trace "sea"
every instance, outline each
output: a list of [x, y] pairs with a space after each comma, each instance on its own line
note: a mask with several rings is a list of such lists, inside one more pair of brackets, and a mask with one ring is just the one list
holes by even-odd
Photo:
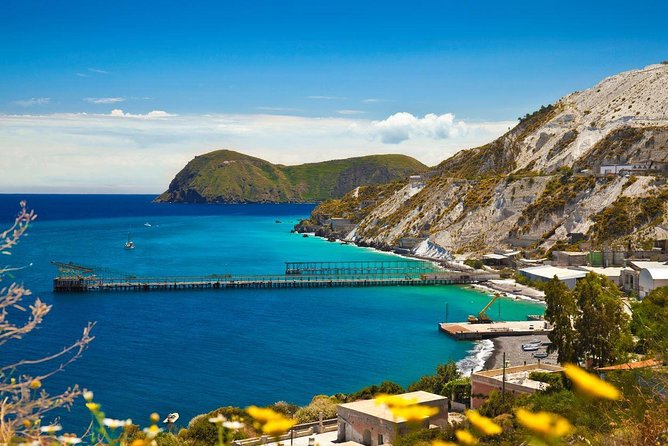
[[[312, 204], [202, 205], [153, 203], [153, 195], [30, 195], [0, 194], [0, 224], [10, 225], [23, 199], [39, 215], [10, 256], [1, 256], [4, 265], [17, 269], [4, 277], [1, 287], [19, 281], [32, 291], [25, 304], [38, 297], [53, 307], [41, 325], [26, 337], [0, 346], [0, 364], [22, 359], [34, 359], [55, 354], [77, 339], [88, 322], [95, 322], [94, 339], [81, 358], [44, 382], [44, 390], [56, 394], [75, 384], [94, 391], [107, 416], [148, 424], [149, 413], [180, 413], [179, 425], [185, 426], [192, 417], [225, 406], [267, 405], [277, 401], [306, 405], [314, 395], [352, 392], [388, 379], [405, 386], [434, 371], [437, 365], [453, 360], [464, 370], [479, 368], [490, 353], [490, 342], [457, 342], [438, 331], [438, 322], [464, 320], [468, 315], [477, 313], [490, 299], [484, 292], [461, 286], [294, 289], [251, 289], [129, 292], [52, 293], [52, 281], [57, 272], [51, 261], [72, 262], [140, 276], [199, 276], [211, 274], [282, 274], [288, 261], [345, 261], [398, 259], [395, 255], [290, 232], [294, 225], [312, 211]], [[499, 299], [488, 312], [492, 318], [524, 320], [527, 314], [543, 313], [543, 307], [533, 302]], [[68, 412], [53, 413], [68, 431], [81, 432], [90, 419], [82, 399]], [[58, 360], [14, 372], [33, 374], [59, 367]], [[123, 249], [129, 237], [137, 245], [133, 250]], [[10, 316], [25, 319], [25, 313], [14, 310]]]

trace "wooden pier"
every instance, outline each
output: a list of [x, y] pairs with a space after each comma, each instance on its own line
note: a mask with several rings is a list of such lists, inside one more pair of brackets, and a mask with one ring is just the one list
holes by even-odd
[[54, 292], [110, 291], [193, 290], [198, 289], [276, 288], [312, 288], [445, 285], [477, 283], [497, 277], [493, 275], [455, 272], [439, 272], [437, 267], [427, 262], [402, 261], [390, 261], [386, 262], [286, 262], [286, 273], [279, 275], [214, 275], [194, 277], [189, 276], [139, 277], [129, 274], [115, 272], [102, 268], [57, 262], [51, 262], [59, 269], [59, 274], [53, 281]]

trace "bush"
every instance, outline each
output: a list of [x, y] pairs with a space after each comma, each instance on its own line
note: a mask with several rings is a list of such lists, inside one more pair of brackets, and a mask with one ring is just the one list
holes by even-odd
[[300, 409], [295, 413], [295, 417], [299, 423], [306, 423], [319, 421], [320, 413], [322, 413], [322, 419], [328, 419], [335, 418], [337, 414], [337, 406], [339, 402], [336, 398], [323, 395], [318, 395], [314, 397], [309, 405]]
[[482, 269], [483, 265], [483, 263], [481, 259], [468, 259], [464, 261], [464, 264], [471, 267], [475, 269]]
[[529, 379], [549, 384], [549, 389], [545, 390], [550, 392], [563, 390], [564, 386], [563, 376], [559, 373], [540, 372], [534, 371], [529, 374]]
[[368, 386], [356, 392], [349, 395], [345, 398], [345, 401], [350, 402], [354, 401], [374, 398], [377, 394], [400, 394], [405, 392], [404, 388], [398, 384], [390, 381], [385, 381], [378, 385], [374, 385]]

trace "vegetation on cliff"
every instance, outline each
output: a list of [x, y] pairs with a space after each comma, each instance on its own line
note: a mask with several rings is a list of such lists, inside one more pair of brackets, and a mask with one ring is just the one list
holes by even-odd
[[402, 155], [375, 155], [291, 166], [277, 165], [264, 160], [229, 150], [218, 150], [193, 158], [176, 176], [170, 184], [168, 190], [158, 197], [156, 201], [165, 202], [216, 203], [247, 203], [314, 202], [341, 197], [346, 193], [358, 186], [386, 183], [425, 171], [427, 167], [413, 158]]

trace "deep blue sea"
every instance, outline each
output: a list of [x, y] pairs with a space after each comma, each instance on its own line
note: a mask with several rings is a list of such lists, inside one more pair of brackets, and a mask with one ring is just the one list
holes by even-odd
[[[282, 274], [285, 261], [387, 260], [390, 254], [289, 233], [295, 222], [308, 215], [314, 205], [180, 205], [151, 203], [152, 195], [0, 195], [0, 222], [9, 224], [23, 198], [39, 216], [11, 256], [2, 256], [5, 263], [22, 268], [14, 277], [53, 307], [41, 327], [27, 338], [5, 345], [0, 352], [2, 363], [19, 357], [33, 358], [55, 353], [78, 337], [87, 321], [96, 321], [95, 338], [84, 357], [44, 383], [46, 390], [54, 394], [75, 383], [92, 390], [109, 416], [132, 419], [145, 425], [150, 412], [180, 412], [184, 426], [193, 416], [227, 405], [269, 404], [281, 400], [305, 405], [313, 395], [353, 391], [387, 379], [406, 385], [448, 360], [462, 360], [475, 344], [454, 341], [437, 331], [437, 323], [444, 320], [447, 302], [450, 321], [460, 320], [482, 308], [490, 298], [474, 290], [455, 286], [258, 290], [231, 290], [54, 294], [51, 289], [56, 270], [50, 260], [70, 261], [144, 275], [201, 275], [217, 273]], [[502, 299], [489, 314], [509, 320], [544, 311], [534, 303]], [[89, 418], [82, 401], [61, 419], [68, 431], [80, 432]], [[137, 247], [133, 250], [123, 249], [129, 233]]]

